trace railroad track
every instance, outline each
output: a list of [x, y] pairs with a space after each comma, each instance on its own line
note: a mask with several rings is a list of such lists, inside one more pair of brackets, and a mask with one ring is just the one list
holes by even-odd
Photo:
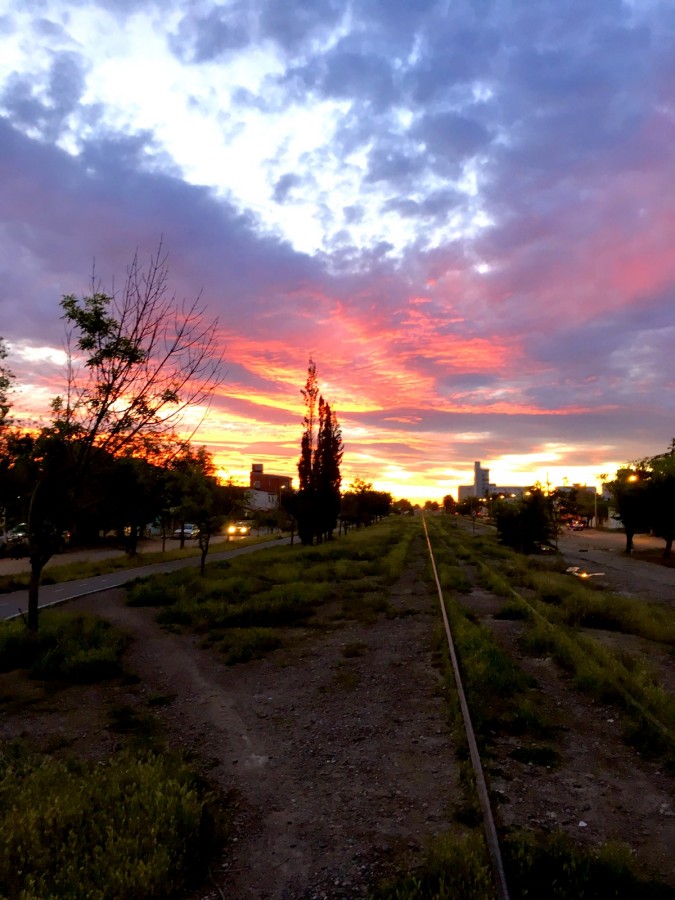
[[439, 602], [460, 706], [482, 815], [485, 835], [496, 887], [498, 900], [510, 900], [498, 836], [470, 712], [464, 691], [458, 659], [435, 561], [434, 553], [426, 522], [426, 517], [423, 517], [423, 525], [433, 574], [438, 594]]
[[[462, 662], [456, 646], [447, 607], [448, 596], [458, 593], [444, 586], [437, 562], [438, 558], [453, 557], [458, 570], [470, 569], [480, 584], [518, 610], [518, 617], [547, 637], [554, 651], [583, 655], [585, 668], [601, 683], [612, 704], [631, 717], [633, 722], [653, 735], [662, 755], [673, 761], [675, 757], [675, 731], [671, 705], [660, 705], [654, 701], [652, 695], [627, 667], [619, 664], [606, 647], [576, 629], [561, 627], [557, 610], [517, 589], [505, 574], [499, 560], [486, 560], [483, 554], [473, 549], [475, 535], [463, 534], [457, 529], [451, 535], [437, 519], [424, 517], [423, 524], [430, 564], [437, 591], [448, 649], [482, 817], [482, 824], [499, 900], [510, 897], [495, 820], [472, 719], [470, 707], [462, 681]], [[468, 593], [472, 587], [467, 585], [464, 589]]]

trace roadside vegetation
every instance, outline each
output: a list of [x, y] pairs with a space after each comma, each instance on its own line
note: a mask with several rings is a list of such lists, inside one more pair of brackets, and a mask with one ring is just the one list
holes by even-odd
[[96, 763], [57, 759], [42, 755], [24, 755], [17, 747], [0, 750], [0, 829], [4, 837], [0, 851], [0, 892], [11, 900], [42, 900], [59, 897], [86, 897], [90, 900], [118, 900], [122, 897], [134, 900], [183, 896], [186, 887], [205, 874], [205, 860], [213, 850], [216, 836], [209, 792], [182, 758], [172, 753], [153, 754], [124, 750]]
[[[177, 547], [163, 551], [140, 552], [134, 555], [123, 555], [95, 560], [74, 562], [61, 564], [51, 563], [45, 567], [41, 582], [43, 585], [61, 583], [77, 580], [158, 563], [188, 558], [200, 558], [201, 552], [199, 545], [195, 544], [181, 548]], [[241, 546], [267, 542], [279, 538], [278, 533], [268, 535], [252, 535], [237, 539], [236, 543], [219, 542], [211, 544], [211, 552], [220, 552]], [[0, 575], [0, 594], [12, 591], [26, 589], [29, 582], [29, 572]]]
[[[562, 835], [534, 834], [525, 831], [508, 834], [502, 842], [502, 855], [511, 900], [670, 900], [675, 894], [671, 888], [656, 881], [637, 874], [629, 851], [625, 847], [609, 844], [596, 849], [582, 848]], [[474, 834], [458, 838], [444, 834], [433, 841], [422, 864], [387, 882], [371, 895], [372, 900], [494, 900], [495, 892], [485, 846], [480, 835]]]
[[505, 600], [500, 617], [522, 619], [526, 626], [524, 645], [532, 655], [551, 655], [565, 671], [571, 674], [578, 689], [602, 701], [615, 705], [622, 713], [626, 738], [644, 753], [661, 757], [671, 768], [675, 768], [675, 736], [672, 725], [675, 720], [675, 698], [661, 683], [648, 657], [607, 646], [595, 637], [593, 632], [612, 631], [642, 638], [670, 653], [675, 645], [675, 625], [669, 612], [661, 606], [616, 594], [566, 572], [564, 562], [558, 557], [525, 556], [500, 545], [494, 536], [473, 537], [456, 529], [452, 520], [434, 520], [434, 528], [441, 545], [450, 545], [473, 574], [477, 584]]
[[[128, 643], [127, 635], [95, 616], [57, 611], [44, 612], [39, 633], [30, 632], [21, 619], [0, 623], [0, 708], [8, 716], [52, 714], [55, 707], [66, 709], [58, 733], [27, 732], [20, 738], [0, 741], [0, 896], [9, 900], [42, 900], [65, 897], [105, 900], [183, 897], [187, 887], [204, 877], [210, 857], [227, 836], [227, 807], [183, 756], [166, 748], [151, 708], [161, 701], [150, 697], [145, 710], [136, 699], [129, 703], [107, 703], [98, 686], [104, 682], [112, 684], [111, 697], [124, 697], [137, 681], [124, 668], [124, 653]], [[80, 755], [81, 734], [68, 726], [69, 698], [76, 684], [85, 691], [95, 691], [90, 727], [100, 719], [108, 722], [99, 736], [87, 740], [88, 756]], [[106, 734], [115, 734], [112, 752]]]
[[54, 679], [77, 683], [89, 683], [121, 674], [123, 654], [128, 642], [126, 635], [97, 617], [80, 614], [45, 612], [43, 628], [37, 637], [29, 632], [21, 619], [0, 623], [0, 672], [8, 672], [17, 669], [25, 669], [33, 678]]
[[[675, 701], [645, 660], [625, 652], [614, 652], [591, 637], [594, 629], [614, 630], [658, 643], [667, 651], [673, 647], [675, 631], [671, 616], [661, 607], [614, 594], [568, 575], [559, 557], [524, 556], [498, 543], [496, 537], [472, 535], [458, 528], [455, 519], [428, 519], [437, 568], [473, 723], [485, 766], [490, 770], [493, 742], [503, 735], [516, 735], [519, 743], [510, 755], [522, 763], [550, 768], [560, 764], [557, 742], [558, 727], [546, 719], [538, 688], [462, 602], [475, 584], [504, 601], [497, 617], [521, 619], [525, 627], [524, 649], [527, 653], [552, 655], [564, 670], [571, 673], [578, 689], [619, 707], [624, 722], [626, 740], [647, 755], [660, 757], [672, 767], [674, 761], [672, 724], [675, 720]], [[512, 898], [673, 898], [674, 889], [639, 874], [627, 847], [610, 845], [584, 849], [561, 833], [513, 831], [502, 833], [502, 855]], [[422, 863], [382, 887], [373, 897], [377, 900], [411, 900], [418, 897], [484, 899], [495, 897], [481, 826], [481, 813], [444, 636], [439, 633], [439, 661], [445, 673], [450, 712], [464, 790], [464, 803], [455, 810], [455, 818], [465, 829], [464, 835], [439, 835]]]
[[[210, 851], [226, 837], [227, 803], [215, 797], [186, 760], [165, 748], [152, 709], [171, 703], [171, 697], [151, 696], [142, 704], [121, 702], [110, 708], [108, 729], [120, 738], [120, 747], [94, 762], [76, 758], [77, 743], [54, 750], [13, 743], [0, 746], [0, 826], [8, 837], [0, 856], [0, 896], [28, 900], [51, 896], [128, 897], [183, 897], [190, 883], [204, 876]], [[488, 771], [493, 763], [497, 742], [506, 735], [517, 738], [511, 756], [524, 764], [552, 768], [561, 764], [558, 747], [559, 725], [547, 717], [539, 687], [464, 603], [475, 584], [493, 593], [502, 608], [497, 616], [522, 620], [526, 653], [552, 655], [580, 689], [620, 708], [628, 741], [672, 764], [673, 699], [644, 658], [608, 648], [592, 637], [597, 629], [636, 636], [669, 652], [675, 644], [675, 627], [661, 607], [613, 594], [565, 573], [558, 558], [519, 555], [489, 536], [473, 536], [459, 529], [452, 518], [428, 519], [436, 561], [478, 742]], [[350, 531], [346, 536], [314, 546], [273, 548], [208, 566], [203, 576], [196, 568], [139, 580], [129, 587], [128, 604], [156, 608], [158, 619], [167, 629], [195, 631], [229, 663], [245, 663], [351, 619], [368, 624], [404, 612], [389, 603], [389, 590], [418, 557], [420, 519], [393, 516], [376, 527]], [[560, 834], [515, 830], [502, 833], [502, 850], [511, 894], [514, 898], [673, 898], [673, 890], [639, 876], [627, 851], [615, 845], [584, 849]], [[476, 900], [494, 896], [475, 788], [449, 663], [439, 627], [436, 649], [460, 767], [464, 798], [454, 809], [454, 831], [436, 837], [425, 858], [374, 892], [371, 900], [462, 898]], [[57, 611], [43, 614], [37, 636], [17, 620], [0, 626], [0, 669], [22, 669], [31, 679], [51, 679], [53, 691], [74, 682], [85, 684], [104, 678], [124, 680], [125, 635], [94, 618]], [[362, 643], [344, 647], [345, 658], [363, 654]], [[92, 824], [83, 835], [82, 820]]]
[[159, 607], [158, 621], [168, 628], [188, 628], [202, 635], [205, 644], [220, 649], [228, 663], [242, 662], [265, 654], [293, 639], [292, 629], [332, 627], [341, 620], [377, 621], [379, 616], [393, 614], [387, 598], [387, 587], [403, 573], [409, 556], [411, 540], [420, 533], [419, 524], [398, 518], [388, 520], [379, 527], [351, 532], [339, 540], [311, 547], [273, 548], [261, 554], [243, 556], [210, 566], [203, 577], [193, 569], [139, 580], [130, 587], [129, 605]]

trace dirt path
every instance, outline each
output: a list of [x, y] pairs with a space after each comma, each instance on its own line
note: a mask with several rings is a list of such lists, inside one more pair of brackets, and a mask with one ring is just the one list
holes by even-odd
[[[418, 854], [427, 838], [445, 829], [458, 796], [456, 765], [446, 723], [447, 714], [432, 659], [436, 615], [433, 596], [411, 575], [396, 587], [390, 602], [404, 615], [384, 619], [373, 625], [341, 621], [332, 630], [298, 634], [292, 647], [260, 661], [232, 667], [224, 666], [213, 652], [197, 648], [193, 636], [169, 634], [154, 623], [154, 611], [126, 608], [121, 590], [75, 602], [70, 608], [93, 609], [135, 636], [127, 665], [141, 677], [146, 691], [176, 696], [160, 714], [172, 740], [193, 751], [225, 791], [235, 790], [237, 798], [236, 839], [214, 876], [225, 896], [233, 898], [353, 898], [361, 896], [407, 854]], [[216, 888], [197, 895], [203, 898], [220, 897]]]
[[[152, 697], [165, 697], [167, 705], [153, 705], [170, 744], [191, 751], [200, 766], [234, 802], [234, 841], [212, 865], [214, 883], [196, 892], [190, 900], [298, 900], [359, 898], [407, 857], [418, 858], [427, 838], [455, 827], [452, 813], [462, 798], [440, 677], [434, 665], [435, 636], [439, 627], [436, 596], [424, 584], [420, 555], [417, 564], [393, 589], [390, 601], [396, 613], [371, 624], [339, 618], [337, 609], [323, 609], [322, 627], [295, 632], [290, 645], [259, 661], [227, 667], [216, 652], [199, 647], [199, 637], [168, 632], [155, 624], [155, 610], [126, 607], [124, 590], [119, 589], [74, 601], [67, 608], [93, 610], [133, 635], [126, 665], [140, 677], [136, 699], [144, 710]], [[670, 851], [675, 841], [675, 813], [672, 802], [673, 781], [654, 763], [644, 762], [624, 744], [615, 711], [581, 697], [549, 659], [529, 657], [520, 648], [521, 623], [493, 619], [502, 602], [477, 588], [467, 599], [470, 608], [536, 678], [547, 699], [551, 719], [559, 726], [559, 767], [535, 766], [514, 758], [515, 738], [499, 739], [490, 770], [492, 786], [502, 800], [498, 813], [503, 824], [547, 830], [559, 828], [585, 843], [611, 839], [627, 842], [641, 860], [675, 884]], [[97, 704], [88, 729], [72, 689], [67, 698], [69, 715], [77, 715], [78, 751], [86, 752], [87, 741], [99, 742], [105, 719], [104, 698], [87, 693], [83, 702]], [[637, 584], [644, 565], [617, 555], [618, 584]], [[58, 728], [63, 706], [51, 726], [42, 718], [39, 727]], [[583, 558], [584, 544], [575, 543], [576, 552]]]

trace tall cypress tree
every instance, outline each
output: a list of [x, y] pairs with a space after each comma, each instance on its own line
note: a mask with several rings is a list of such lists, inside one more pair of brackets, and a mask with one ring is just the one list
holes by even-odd
[[319, 392], [315, 363], [310, 357], [305, 387], [301, 391], [305, 404], [300, 458], [298, 463], [299, 485], [295, 512], [298, 525], [298, 534], [303, 544], [307, 545], [329, 539], [337, 524], [340, 506], [340, 465], [343, 453], [341, 430], [334, 413]]
[[329, 404], [319, 397], [319, 425], [314, 463], [318, 505], [316, 527], [318, 541], [331, 539], [336, 526], [340, 510], [340, 492], [341, 482], [340, 465], [343, 454], [343, 448], [341, 431], [338, 421]]

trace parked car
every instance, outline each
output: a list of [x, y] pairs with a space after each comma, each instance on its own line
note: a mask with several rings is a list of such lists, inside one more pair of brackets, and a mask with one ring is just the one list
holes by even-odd
[[8, 545], [17, 544], [22, 544], [28, 542], [28, 525], [25, 523], [20, 523], [7, 531], [6, 536]]
[[187, 523], [173, 531], [173, 538], [180, 539], [182, 534], [185, 539], [190, 539], [197, 538], [199, 534], [199, 529], [197, 525], [189, 523]]
[[251, 528], [251, 523], [244, 521], [238, 521], [228, 525], [227, 529], [227, 533], [229, 537], [238, 536], [246, 536], [250, 534]]

